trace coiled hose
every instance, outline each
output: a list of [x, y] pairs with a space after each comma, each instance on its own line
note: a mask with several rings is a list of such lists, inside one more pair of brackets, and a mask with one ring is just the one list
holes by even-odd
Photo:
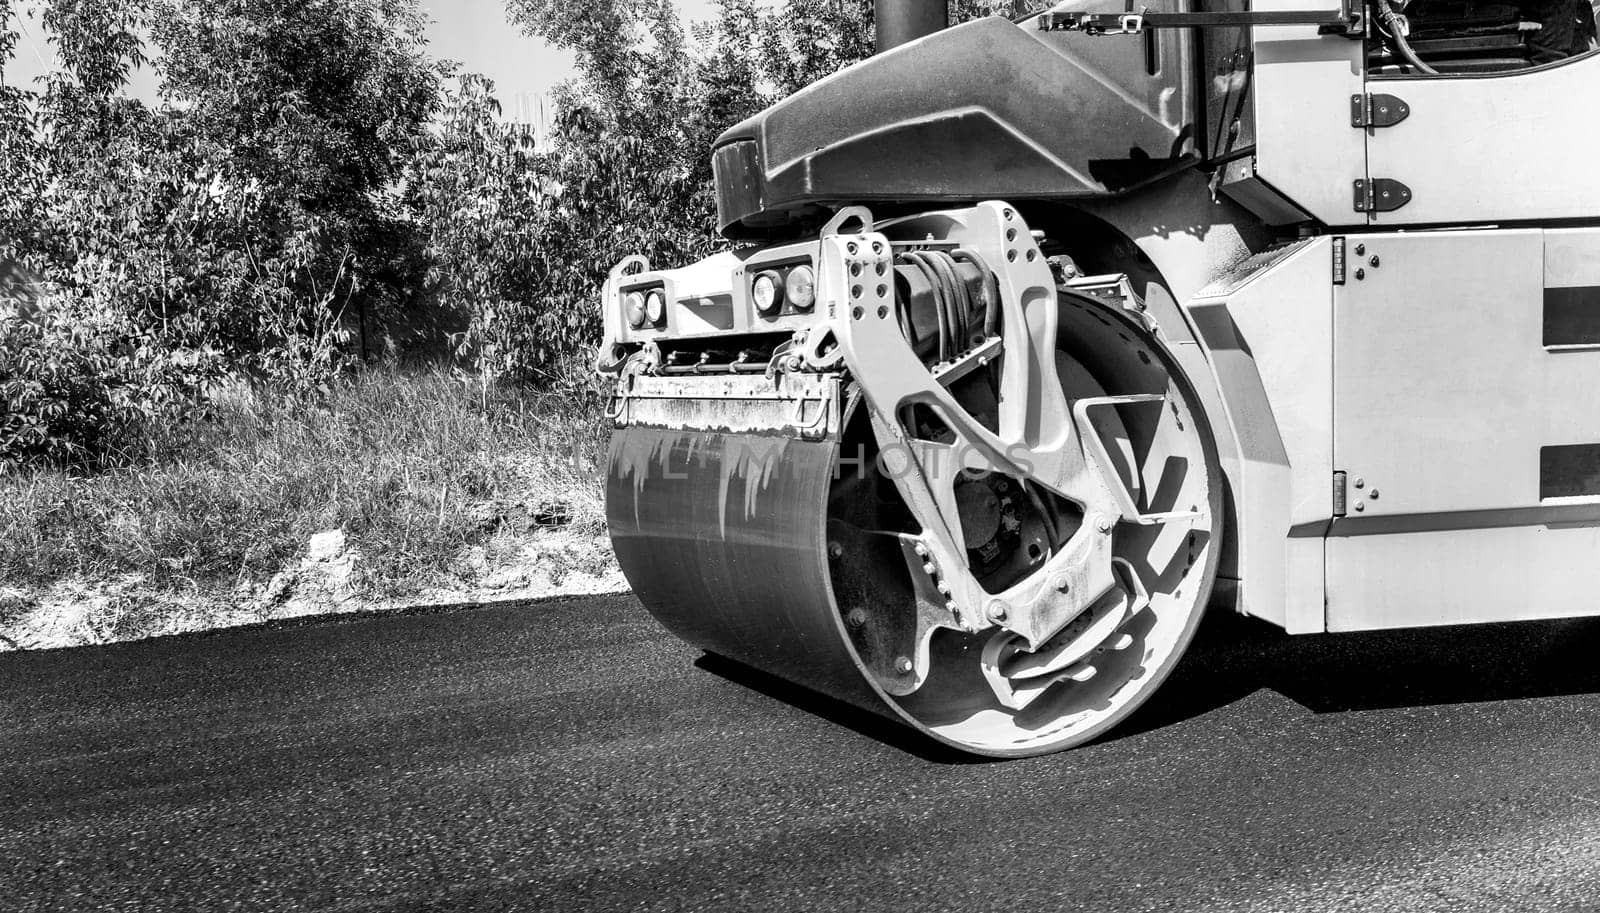
[[[976, 252], [963, 248], [952, 251], [907, 251], [898, 256], [896, 266], [916, 270], [931, 290], [937, 336], [937, 360], [942, 363], [950, 361], [983, 340], [997, 336], [999, 328], [999, 294], [998, 279]], [[902, 302], [898, 315], [902, 331], [908, 339], [916, 339], [909, 302]], [[961, 266], [968, 265], [967, 274], [984, 277], [982, 297], [975, 300]]]

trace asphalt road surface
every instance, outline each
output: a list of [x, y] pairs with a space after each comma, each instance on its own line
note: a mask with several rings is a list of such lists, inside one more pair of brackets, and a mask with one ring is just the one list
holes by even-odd
[[1209, 621], [1195, 650], [1156, 700], [1124, 730], [1087, 749], [1038, 759], [975, 763], [946, 755], [889, 724], [699, 653], [667, 637], [630, 597], [324, 621], [51, 653], [0, 655], [0, 910], [176, 911], [195, 910], [1043, 910], [1594, 910], [1600, 898], [1600, 622], [1586, 621], [1395, 634], [1290, 638], [1233, 618]]

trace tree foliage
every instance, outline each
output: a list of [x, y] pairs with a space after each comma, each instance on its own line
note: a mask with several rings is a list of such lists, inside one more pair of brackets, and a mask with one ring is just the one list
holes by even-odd
[[[0, 84], [0, 267], [13, 267], [0, 284], [0, 466], [21, 460], [96, 463], [128, 453], [122, 430], [204, 412], [206, 389], [229, 374], [313, 394], [362, 358], [450, 336], [454, 355], [489, 379], [547, 384], [574, 376], [569, 366], [590, 354], [600, 332], [596, 292], [609, 265], [637, 252], [664, 266], [685, 263], [718, 249], [708, 152], [717, 134], [776, 100], [872, 52], [870, 0], [720, 0], [716, 17], [687, 35], [672, 0], [506, 0], [508, 14], [518, 26], [575, 55], [580, 74], [557, 92], [554, 135], [536, 149], [526, 131], [502, 121], [488, 80], [454, 72], [428, 55], [417, 0], [47, 0], [42, 13], [62, 66], [35, 87]], [[137, 67], [154, 67], [161, 95], [152, 105], [128, 97], [124, 86]], [[14, 0], [0, 0], [0, 69], [16, 51]], [[1011, 10], [1012, 0], [954, 0], [953, 19]], [[41, 303], [6, 305], [7, 293], [42, 289]]]
[[[116, 453], [86, 427], [108, 428], [200, 410], [206, 386], [225, 373], [241, 373], [298, 390], [316, 390], [348, 360], [356, 316], [411, 306], [424, 269], [418, 233], [393, 197], [392, 184], [436, 108], [442, 70], [427, 56], [415, 4], [398, 0], [183, 0], [49, 0], [41, 16], [63, 65], [35, 90], [9, 86], [0, 96], [0, 147], [8, 151], [0, 171], [0, 255], [40, 276], [48, 304], [20, 325], [9, 319], [0, 364], [0, 462], [32, 457], [92, 461]], [[124, 94], [130, 71], [153, 60], [161, 78], [162, 104], [147, 105]], [[4, 2], [0, 66], [14, 50], [14, 9]]]

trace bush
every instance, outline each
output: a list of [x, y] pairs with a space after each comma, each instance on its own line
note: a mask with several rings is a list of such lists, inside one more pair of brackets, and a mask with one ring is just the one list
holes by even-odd
[[103, 347], [70, 331], [17, 321], [0, 323], [0, 467], [24, 462], [45, 460], [57, 463], [81, 463], [107, 451], [107, 442], [117, 438], [128, 417], [116, 402], [115, 358]]
[[0, 473], [8, 466], [41, 461], [87, 468], [128, 460], [128, 428], [163, 419], [182, 411], [192, 420], [204, 414], [193, 402], [198, 391], [219, 372], [215, 353], [208, 350], [178, 351], [129, 343], [133, 336], [87, 321], [68, 320], [48, 311], [29, 321], [15, 319], [0, 321]]
[[544, 514], [558, 514], [580, 533], [603, 530], [602, 485], [606, 446], [601, 399], [576, 382], [564, 394], [530, 394], [484, 386], [479, 378], [438, 368], [412, 372], [382, 368], [365, 371], [334, 387], [315, 408], [262, 387], [235, 384], [213, 391], [210, 422], [137, 424], [128, 431], [147, 464], [84, 475], [50, 469], [0, 476], [0, 581], [45, 584], [71, 576], [147, 575], [152, 584], [183, 584], [224, 597], [240, 584], [260, 585], [299, 558], [312, 534], [339, 528], [362, 554], [366, 589], [379, 594], [409, 592], [454, 569], [465, 548], [490, 542], [501, 532], [524, 533]]

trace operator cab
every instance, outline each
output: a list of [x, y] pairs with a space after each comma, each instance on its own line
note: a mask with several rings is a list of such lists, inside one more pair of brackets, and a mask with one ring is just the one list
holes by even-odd
[[[1391, 3], [1404, 22], [1402, 35], [1423, 64], [1441, 74], [1485, 74], [1518, 70], [1562, 61], [1593, 52], [1596, 20], [1588, 0], [1524, 0], [1518, 4], [1501, 0], [1413, 0], [1410, 4]], [[1408, 62], [1389, 25], [1375, 15], [1368, 61], [1370, 74], [1377, 76], [1413, 75], [1420, 71]]]

